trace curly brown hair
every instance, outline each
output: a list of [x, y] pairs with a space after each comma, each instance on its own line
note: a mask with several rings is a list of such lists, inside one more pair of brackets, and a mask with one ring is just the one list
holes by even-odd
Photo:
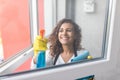
[[63, 18], [65, 19], [60, 20], [57, 24], [55, 28], [54, 28], [52, 33], [51, 34], [48, 39], [48, 41], [50, 44], [50, 54], [53, 56], [57, 56], [55, 55], [59, 54], [63, 52], [63, 49], [61, 43], [59, 41], [58, 36], [59, 30], [62, 24], [65, 23], [69, 23], [73, 25], [74, 30], [74, 34], [75, 38], [73, 46], [74, 47], [74, 51], [75, 53], [73, 54], [77, 54], [76, 53], [77, 50], [81, 50], [82, 49], [81, 42], [81, 36], [82, 38], [81, 33], [81, 29], [75, 22], [70, 19], [69, 19]]

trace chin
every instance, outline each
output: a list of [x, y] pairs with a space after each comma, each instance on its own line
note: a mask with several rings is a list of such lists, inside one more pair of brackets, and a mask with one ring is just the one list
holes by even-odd
[[70, 43], [60, 43], [63, 45], [70, 45]]

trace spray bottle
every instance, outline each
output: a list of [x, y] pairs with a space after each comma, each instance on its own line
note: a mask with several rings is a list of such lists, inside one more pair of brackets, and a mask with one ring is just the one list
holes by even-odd
[[47, 40], [44, 36], [45, 30], [43, 29], [40, 30], [40, 35], [36, 36], [36, 38], [33, 45], [34, 53], [34, 57], [36, 57], [36, 68], [44, 68], [46, 65], [45, 57], [45, 53], [47, 49]]

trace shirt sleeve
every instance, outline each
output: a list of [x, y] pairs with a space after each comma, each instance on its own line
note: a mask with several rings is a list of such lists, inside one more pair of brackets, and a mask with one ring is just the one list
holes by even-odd
[[30, 69], [36, 69], [36, 65], [33, 61], [34, 56], [31, 61], [31, 64]]
[[49, 50], [47, 50], [46, 53], [46, 67], [54, 66], [53, 65], [53, 57], [49, 52]]

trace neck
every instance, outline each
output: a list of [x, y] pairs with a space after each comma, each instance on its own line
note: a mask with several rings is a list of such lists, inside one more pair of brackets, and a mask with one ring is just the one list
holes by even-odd
[[69, 54], [74, 52], [74, 48], [71, 46], [63, 46], [63, 53], [65, 54]]

